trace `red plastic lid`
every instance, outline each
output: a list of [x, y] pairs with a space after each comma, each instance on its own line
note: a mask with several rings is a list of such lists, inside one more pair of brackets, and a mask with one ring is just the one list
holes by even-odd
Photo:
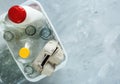
[[13, 6], [9, 9], [8, 13], [8, 17], [12, 22], [16, 23], [20, 23], [24, 21], [26, 17], [26, 12], [24, 8], [20, 6], [16, 5], [14, 6]]

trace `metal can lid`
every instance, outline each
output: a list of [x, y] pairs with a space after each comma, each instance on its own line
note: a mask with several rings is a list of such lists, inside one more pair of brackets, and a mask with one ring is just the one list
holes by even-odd
[[5, 31], [3, 36], [6, 41], [10, 41], [14, 38], [14, 34], [13, 33], [9, 31]]
[[49, 28], [43, 28], [40, 32], [40, 37], [44, 39], [45, 39], [45, 40], [50, 38], [52, 32], [51, 31]]
[[34, 71], [32, 67], [33, 66], [27, 65], [24, 67], [25, 74], [26, 73], [29, 75], [33, 73]]
[[36, 28], [34, 26], [30, 25], [26, 27], [25, 32], [27, 35], [32, 36], [36, 33]]

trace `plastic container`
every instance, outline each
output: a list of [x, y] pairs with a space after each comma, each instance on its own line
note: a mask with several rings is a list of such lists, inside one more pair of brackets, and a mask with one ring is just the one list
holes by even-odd
[[[9, 9], [8, 14], [6, 13], [2, 15], [1, 14], [0, 21], [2, 22], [1, 26], [3, 27], [3, 38], [5, 39], [9, 49], [12, 54], [13, 57], [20, 69], [23, 74], [28, 81], [35, 82], [40, 80], [46, 77], [48, 75], [43, 75], [43, 74], [38, 72], [33, 68], [31, 64], [39, 54], [42, 50], [46, 44], [47, 43], [51, 40], [55, 40], [58, 42], [61, 49], [64, 55], [64, 60], [59, 64], [55, 66], [55, 68], [54, 72], [62, 68], [63, 68], [67, 61], [67, 55], [61, 42], [55, 30], [55, 29], [46, 14], [43, 8], [39, 2], [35, 0], [29, 0], [24, 3], [20, 5], [24, 9], [20, 8], [20, 16], [22, 16], [18, 18], [14, 18], [12, 15], [8, 15], [10, 10]], [[51, 65], [47, 63], [47, 65], [49, 66], [44, 68], [49, 69], [50, 66], [51, 68]], [[16, 8], [15, 10], [18, 11]], [[50, 69], [53, 70], [54, 68]], [[14, 9], [14, 7], [12, 8]], [[19, 7], [18, 8], [19, 10]], [[28, 59], [25, 59], [26, 58]]]

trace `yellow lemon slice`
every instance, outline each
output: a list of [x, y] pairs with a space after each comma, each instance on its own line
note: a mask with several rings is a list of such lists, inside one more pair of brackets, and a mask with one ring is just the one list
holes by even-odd
[[22, 58], [28, 58], [30, 55], [30, 50], [27, 48], [21, 48], [19, 51], [19, 56]]

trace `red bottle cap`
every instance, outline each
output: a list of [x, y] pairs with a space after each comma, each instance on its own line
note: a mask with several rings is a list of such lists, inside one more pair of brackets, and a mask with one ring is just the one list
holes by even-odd
[[9, 9], [8, 13], [8, 17], [12, 22], [16, 23], [20, 23], [24, 21], [26, 17], [26, 12], [24, 8], [20, 6], [16, 5], [14, 6], [13, 6]]

